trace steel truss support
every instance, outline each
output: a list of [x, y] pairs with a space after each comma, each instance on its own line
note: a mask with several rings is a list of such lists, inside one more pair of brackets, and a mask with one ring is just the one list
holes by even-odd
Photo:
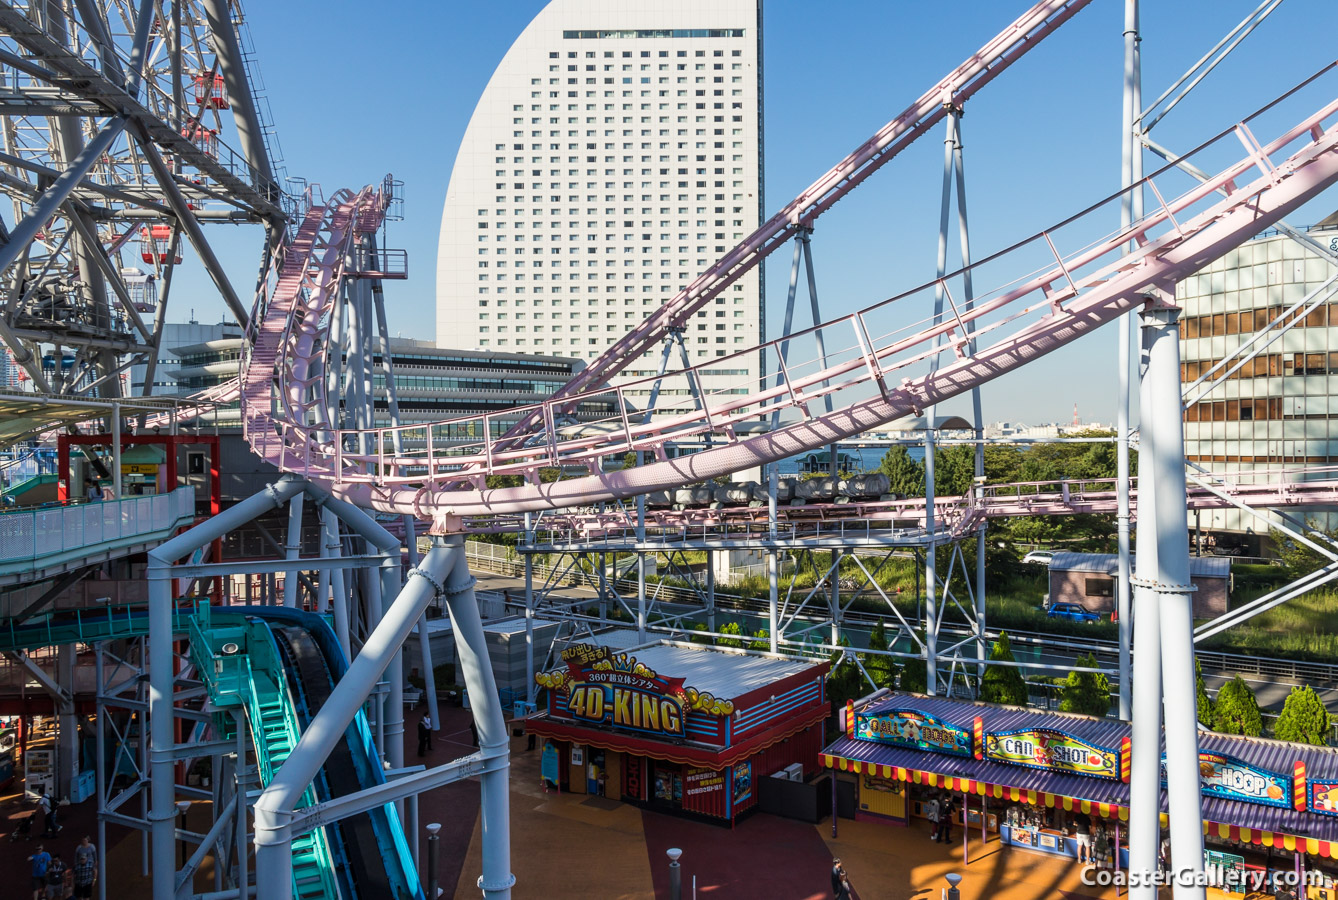
[[375, 685], [432, 598], [445, 595], [458, 645], [459, 660], [474, 706], [482, 756], [491, 762], [480, 775], [482, 789], [483, 873], [478, 883], [486, 899], [509, 900], [514, 879], [509, 864], [508, 740], [494, 680], [461, 536], [452, 536], [430, 550], [380, 622], [282, 766], [256, 801], [257, 878], [275, 900], [288, 900], [292, 895], [292, 841], [296, 802]]

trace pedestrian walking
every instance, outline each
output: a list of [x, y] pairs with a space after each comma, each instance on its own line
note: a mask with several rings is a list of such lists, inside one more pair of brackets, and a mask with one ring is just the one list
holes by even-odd
[[931, 823], [931, 829], [930, 840], [937, 842], [939, 833], [940, 805], [939, 801], [937, 797], [933, 797], [928, 803], [925, 808], [926, 816]]
[[420, 720], [417, 727], [417, 736], [418, 740], [417, 753], [418, 757], [423, 758], [430, 745], [431, 727], [431, 722], [429, 717], [425, 714]]
[[45, 877], [45, 900], [65, 900], [64, 885], [66, 873], [66, 866], [61, 857], [57, 854], [48, 865]]
[[836, 900], [853, 900], [855, 895], [849, 879], [847, 875], [843, 874], [840, 883], [839, 889], [836, 895]]
[[943, 843], [951, 843], [952, 814], [954, 809], [954, 798], [950, 795], [945, 795], [939, 809], [938, 840]]
[[43, 837], [56, 837], [61, 829], [58, 819], [58, 804], [50, 794], [43, 792], [38, 800], [38, 805], [44, 814], [44, 824]]
[[97, 848], [86, 834], [74, 851], [75, 858], [74, 869], [74, 898], [91, 898], [97, 874]]
[[832, 862], [831, 877], [832, 890], [834, 897], [841, 897], [841, 886], [842, 882], [845, 878], [845, 871], [839, 858], [834, 858]]
[[90, 502], [96, 502], [103, 500], [102, 490], [96, 481], [91, 478], [86, 478], [84, 483], [85, 489], [85, 497]]
[[32, 900], [42, 900], [46, 885], [46, 873], [52, 861], [51, 855], [44, 850], [44, 846], [39, 844], [34, 853], [27, 858], [30, 863], [30, 887], [32, 891]]

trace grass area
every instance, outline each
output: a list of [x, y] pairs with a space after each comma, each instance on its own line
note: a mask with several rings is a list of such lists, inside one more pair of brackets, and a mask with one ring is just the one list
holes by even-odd
[[[1331, 662], [1338, 658], [1338, 592], [1315, 591], [1289, 601], [1250, 620], [1248, 624], [1231, 629], [1204, 642], [1199, 646], [1209, 650]], [[1251, 591], [1232, 598], [1232, 608], [1238, 607], [1263, 591]]]

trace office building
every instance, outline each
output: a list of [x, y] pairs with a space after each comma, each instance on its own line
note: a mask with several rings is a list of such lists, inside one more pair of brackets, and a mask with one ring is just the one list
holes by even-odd
[[[1183, 381], [1192, 399], [1202, 391], [1192, 384], [1205, 375], [1204, 387], [1237, 365], [1238, 359], [1212, 373], [1213, 368], [1281, 316], [1283, 320], [1256, 342], [1257, 353], [1185, 412], [1185, 451], [1188, 462], [1250, 484], [1332, 477], [1316, 469], [1338, 464], [1338, 310], [1325, 300], [1334, 296], [1327, 291], [1315, 293], [1336, 271], [1328, 260], [1284, 234], [1270, 233], [1245, 244], [1179, 284], [1176, 293], [1183, 310], [1180, 325]], [[1204, 531], [1221, 532], [1222, 544], [1257, 553], [1268, 527], [1237, 509], [1198, 512], [1197, 522]], [[1338, 524], [1338, 513], [1308, 507], [1303, 515], [1328, 528]], [[1338, 242], [1338, 229], [1316, 228], [1308, 235], [1327, 248]], [[1278, 336], [1284, 324], [1300, 319]], [[1289, 312], [1309, 296], [1311, 301]]]

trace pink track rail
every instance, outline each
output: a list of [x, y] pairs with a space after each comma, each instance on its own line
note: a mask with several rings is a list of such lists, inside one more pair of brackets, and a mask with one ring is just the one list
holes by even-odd
[[[309, 211], [287, 253], [244, 367], [241, 392], [246, 433], [257, 452], [283, 470], [304, 474], [360, 506], [433, 520], [435, 531], [457, 530], [464, 517], [577, 507], [690, 484], [828, 446], [968, 391], [1048, 354], [1141, 305], [1170, 302], [1174, 283], [1272, 224], [1338, 180], [1338, 129], [1324, 125], [1338, 110], [1335, 100], [1265, 145], [1249, 139], [1247, 156], [1177, 199], [1161, 202], [1146, 218], [1067, 257], [1060, 257], [1047, 231], [1012, 249], [1050, 247], [1054, 262], [1004, 292], [981, 298], [969, 314], [956, 309], [942, 321], [873, 337], [868, 324], [899, 297], [819, 326], [852, 335], [858, 352], [825, 368], [785, 378], [781, 384], [740, 395], [710, 396], [703, 408], [645, 424], [632, 421], [617, 389], [618, 411], [599, 428], [567, 435], [557, 425], [566, 397], [509, 413], [511, 419], [528, 412], [546, 422], [543, 436], [525, 443], [493, 439], [434, 449], [433, 434], [457, 424], [492, 434], [491, 417], [471, 417], [369, 432], [336, 432], [320, 418], [325, 380], [310, 374], [320, 369], [331, 307], [362, 209], [376, 208], [375, 189], [340, 194]], [[768, 434], [744, 437], [733, 430], [767, 404], [796, 411], [800, 418]], [[663, 453], [666, 441], [715, 434], [715, 445], [690, 456], [668, 460]], [[634, 469], [602, 473], [602, 459], [644, 450], [656, 460]], [[927, 361], [940, 337], [955, 359], [919, 378], [908, 375], [910, 365]], [[585, 468], [590, 474], [547, 484], [536, 483], [540, 467]], [[531, 482], [520, 487], [486, 489], [485, 474], [523, 473]], [[831, 393], [843, 404], [830, 414], [814, 415], [815, 401]], [[995, 341], [972, 355], [963, 350], [967, 339]], [[1243, 124], [1218, 140], [1250, 135]], [[349, 451], [365, 439], [371, 451]], [[393, 452], [397, 430], [404, 449]], [[1131, 240], [1139, 249], [1122, 253]]]

